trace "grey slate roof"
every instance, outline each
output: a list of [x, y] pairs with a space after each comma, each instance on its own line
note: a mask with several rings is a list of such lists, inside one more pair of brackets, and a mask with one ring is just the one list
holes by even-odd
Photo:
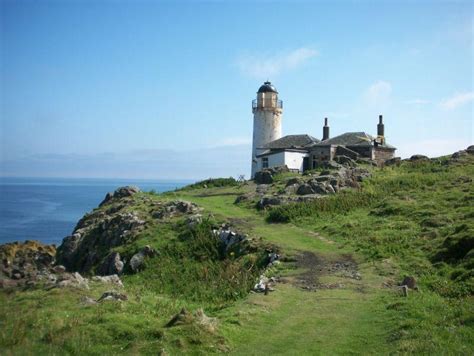
[[[347, 146], [373, 146], [374, 137], [364, 132], [348, 132], [343, 134], [342, 134], [315, 144], [312, 146], [340, 145]], [[394, 149], [396, 148], [388, 144], [384, 144], [379, 146], [381, 147], [390, 148]]]
[[259, 148], [270, 149], [281, 149], [300, 148], [310, 146], [321, 141], [309, 135], [305, 134], [300, 135], [288, 135], [281, 138], [273, 141]]

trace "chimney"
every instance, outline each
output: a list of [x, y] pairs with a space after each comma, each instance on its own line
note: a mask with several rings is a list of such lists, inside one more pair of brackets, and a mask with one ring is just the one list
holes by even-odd
[[384, 131], [383, 116], [381, 115], [379, 115], [379, 122], [377, 126], [377, 134], [378, 138], [380, 138], [381, 143], [384, 143]]
[[322, 141], [329, 139], [329, 133], [328, 118], [325, 118], [324, 122], [323, 131], [323, 136]]

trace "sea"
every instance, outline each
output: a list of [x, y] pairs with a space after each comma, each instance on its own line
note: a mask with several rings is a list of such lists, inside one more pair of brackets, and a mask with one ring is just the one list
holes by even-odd
[[16, 241], [37, 240], [46, 244], [54, 244], [59, 245], [64, 237], [71, 234], [78, 220], [86, 213], [98, 206], [108, 192], [112, 192], [119, 187], [129, 185], [137, 186], [143, 191], [151, 191], [162, 192], [174, 190], [191, 183], [193, 181], [177, 180], [138, 180], [116, 179], [84, 179], [62, 178], [0, 178], [0, 244]]

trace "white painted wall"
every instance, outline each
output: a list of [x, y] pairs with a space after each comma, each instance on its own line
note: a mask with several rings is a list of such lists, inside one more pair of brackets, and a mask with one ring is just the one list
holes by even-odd
[[[269, 168], [273, 167], [286, 165], [290, 169], [297, 169], [301, 172], [303, 172], [303, 158], [309, 155], [307, 153], [293, 152], [279, 152], [269, 155], [265, 156], [268, 160], [268, 166]], [[262, 164], [262, 158], [264, 157], [259, 157], [256, 172], [263, 169]]]
[[[285, 152], [279, 152], [277, 153], [265, 156], [265, 158], [268, 158], [268, 168], [274, 167], [277, 166], [281, 166], [285, 164]], [[263, 169], [262, 164], [262, 158], [264, 157], [259, 157], [258, 160], [257, 168], [256, 172], [261, 170]]]
[[295, 152], [284, 152], [285, 156], [284, 160], [284, 164], [290, 169], [297, 169], [301, 172], [303, 172], [303, 158], [308, 156], [308, 154], [307, 153]]

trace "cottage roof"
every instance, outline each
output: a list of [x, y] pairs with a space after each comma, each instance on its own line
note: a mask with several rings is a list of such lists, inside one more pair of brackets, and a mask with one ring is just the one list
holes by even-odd
[[259, 148], [268, 149], [290, 149], [307, 147], [319, 142], [321, 141], [309, 135], [305, 134], [299, 135], [288, 135], [276, 140], [270, 142]]
[[[315, 144], [312, 146], [342, 145], [345, 146], [374, 146], [374, 137], [364, 132], [348, 132], [343, 134], [342, 134]], [[378, 145], [382, 147], [395, 149], [395, 147], [385, 143], [380, 145]]]

